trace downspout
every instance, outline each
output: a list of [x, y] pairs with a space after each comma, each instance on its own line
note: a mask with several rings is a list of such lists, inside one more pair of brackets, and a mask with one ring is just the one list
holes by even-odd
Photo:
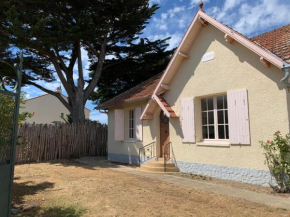
[[290, 84], [288, 80], [290, 75], [290, 64], [287, 63], [287, 65], [286, 63], [282, 69], [285, 73], [285, 76], [279, 81], [282, 83], [287, 87], [290, 88]]

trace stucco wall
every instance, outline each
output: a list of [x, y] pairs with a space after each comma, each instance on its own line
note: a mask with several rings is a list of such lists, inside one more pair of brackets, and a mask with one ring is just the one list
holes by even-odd
[[[119, 107], [115, 107], [108, 110], [108, 151], [109, 159], [115, 161], [119, 161], [128, 163], [134, 163], [137, 161], [131, 159], [137, 159], [139, 156], [139, 149], [144, 145], [146, 145], [154, 141], [158, 141], [159, 129], [159, 116], [156, 112], [153, 120], [148, 121], [148, 120], [143, 121], [143, 142], [139, 141], [133, 140], [128, 139], [128, 113], [130, 109], [141, 106], [143, 111], [145, 107], [147, 102], [148, 101], [145, 100], [134, 103], [128, 104]], [[115, 141], [114, 134], [114, 109], [125, 109], [125, 121], [124, 125], [125, 129], [125, 141]], [[116, 156], [119, 155], [119, 157]]]
[[[20, 109], [20, 112], [27, 111], [31, 113], [35, 113], [33, 117], [26, 120], [27, 123], [46, 124], [52, 124], [53, 121], [57, 121], [64, 122], [60, 117], [63, 112], [66, 119], [66, 115], [70, 114], [70, 113], [62, 103], [55, 97], [51, 95], [45, 95], [39, 97], [30, 99], [26, 101], [25, 102], [25, 107], [24, 109]], [[90, 115], [90, 110], [86, 109], [85, 110], [85, 115], [86, 119], [89, 119]]]
[[[195, 114], [196, 136], [197, 142], [202, 142], [201, 115], [200, 100], [204, 97], [224, 95], [230, 90], [247, 89], [248, 93], [248, 99], [251, 145], [204, 146], [182, 142], [182, 136], [181, 123], [179, 118], [170, 118], [170, 139], [173, 145], [174, 156], [181, 171], [216, 177], [257, 184], [266, 185], [270, 182], [270, 175], [267, 167], [264, 163], [264, 154], [258, 141], [272, 139], [275, 131], [279, 130], [284, 134], [289, 132], [290, 93], [280, 81], [284, 74], [281, 70], [274, 66], [267, 68], [259, 61], [260, 57], [237, 42], [230, 44], [225, 41], [224, 34], [209, 24], [201, 32], [189, 53], [190, 59], [184, 61], [170, 86], [170, 91], [166, 92], [163, 96], [179, 117], [180, 115], [181, 98], [195, 97]], [[139, 148], [157, 139], [157, 149], [159, 157], [159, 120], [160, 108], [156, 109], [152, 120], [143, 121], [143, 142], [114, 142], [114, 107], [109, 112], [109, 159], [124, 162], [136, 163]], [[215, 51], [215, 58], [207, 62], [200, 62], [203, 55], [211, 51]], [[146, 101], [122, 106], [126, 109], [137, 106], [145, 107]]]
[[[185, 61], [178, 72], [170, 86], [170, 90], [163, 96], [171, 106], [178, 116], [180, 113], [180, 102], [181, 98], [192, 97], [196, 98], [195, 114], [196, 118], [196, 129], [197, 141], [201, 141], [200, 97], [224, 94], [229, 90], [242, 89], [246, 88], [248, 91], [248, 97], [250, 124], [251, 144], [250, 146], [207, 147], [190, 144], [182, 143], [182, 132], [179, 119], [170, 119], [170, 135], [175, 156], [178, 161], [246, 168], [268, 170], [264, 162], [264, 157], [259, 142], [261, 140], [271, 139], [275, 131], [280, 130], [283, 134], [289, 132], [289, 94], [286, 88], [280, 83], [280, 79], [284, 76], [283, 72], [274, 66], [268, 68], [258, 61], [260, 57], [238, 43], [228, 44], [224, 38], [224, 34], [213, 26], [209, 25], [202, 30], [191, 50], [189, 54], [191, 58]], [[201, 58], [205, 53], [211, 51], [215, 51], [215, 59], [207, 62], [200, 62]]]

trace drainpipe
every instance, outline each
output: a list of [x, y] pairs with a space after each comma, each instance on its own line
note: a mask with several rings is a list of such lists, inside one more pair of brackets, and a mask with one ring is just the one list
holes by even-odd
[[288, 87], [289, 89], [290, 87], [290, 83], [288, 81], [290, 74], [290, 64], [285, 64], [283, 68], [281, 69], [285, 72], [285, 76], [279, 81]]

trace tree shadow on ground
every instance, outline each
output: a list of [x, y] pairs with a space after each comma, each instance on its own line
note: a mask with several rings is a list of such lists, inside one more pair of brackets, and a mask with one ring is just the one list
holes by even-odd
[[56, 207], [40, 208], [42, 207], [35, 208], [26, 212], [20, 213], [14, 216], [17, 217], [36, 217], [34, 216], [43, 217], [82, 217], [85, 212], [85, 210], [83, 209], [72, 207], [73, 206], [66, 207], [54, 206]]
[[[47, 189], [50, 189], [54, 187], [54, 183], [48, 182], [44, 182], [37, 184], [33, 185], [33, 182], [31, 181], [28, 181], [24, 182], [14, 182], [13, 187], [13, 204], [16, 205], [21, 206], [19, 205], [24, 204], [25, 200], [24, 197], [28, 195], [34, 195], [41, 191], [43, 191]], [[14, 179], [19, 181], [19, 177], [15, 177]]]
[[98, 170], [102, 168], [118, 168], [122, 166], [129, 165], [127, 164], [117, 163], [108, 161], [106, 157], [84, 157], [79, 159], [63, 160], [56, 160], [48, 161], [47, 163], [58, 166], [71, 167], [71, 166], [76, 167], [80, 167], [84, 169], [94, 170]]

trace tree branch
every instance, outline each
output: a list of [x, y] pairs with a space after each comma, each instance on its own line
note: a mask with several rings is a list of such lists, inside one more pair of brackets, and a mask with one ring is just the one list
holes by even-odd
[[94, 90], [96, 86], [97, 85], [101, 75], [102, 69], [106, 54], [106, 48], [108, 39], [106, 34], [103, 42], [101, 46], [100, 55], [98, 59], [98, 61], [94, 75], [91, 81], [85, 90], [84, 99], [86, 101]]
[[74, 97], [74, 93], [72, 92], [73, 86], [69, 85], [67, 82], [67, 81], [62, 73], [62, 69], [61, 71], [59, 64], [55, 55], [53, 51], [51, 51], [50, 54], [50, 58], [53, 64], [60, 79], [66, 91], [70, 97]]
[[58, 51], [56, 51], [57, 57], [58, 61], [59, 60], [64, 72], [65, 72], [67, 80], [73, 88], [74, 84], [73, 77], [73, 73], [71, 69], [70, 71], [70, 67], [67, 67], [63, 61], [61, 56], [60, 55]]
[[26, 84], [31, 85], [32, 85], [45, 92], [54, 96], [59, 99], [62, 103], [69, 111], [70, 112], [72, 112], [72, 108], [69, 104], [63, 97], [61, 94], [47, 89], [33, 82], [29, 81], [27, 81]]
[[77, 48], [78, 52], [78, 70], [79, 74], [78, 83], [78, 89], [79, 87], [82, 91], [84, 87], [84, 80], [83, 69], [82, 62], [81, 49], [81, 45], [79, 41], [78, 43], [78, 50]]
[[93, 53], [95, 54], [98, 59], [99, 59], [100, 54], [98, 53], [91, 43], [92, 42], [86, 41], [85, 43], [89, 48], [92, 52]]

